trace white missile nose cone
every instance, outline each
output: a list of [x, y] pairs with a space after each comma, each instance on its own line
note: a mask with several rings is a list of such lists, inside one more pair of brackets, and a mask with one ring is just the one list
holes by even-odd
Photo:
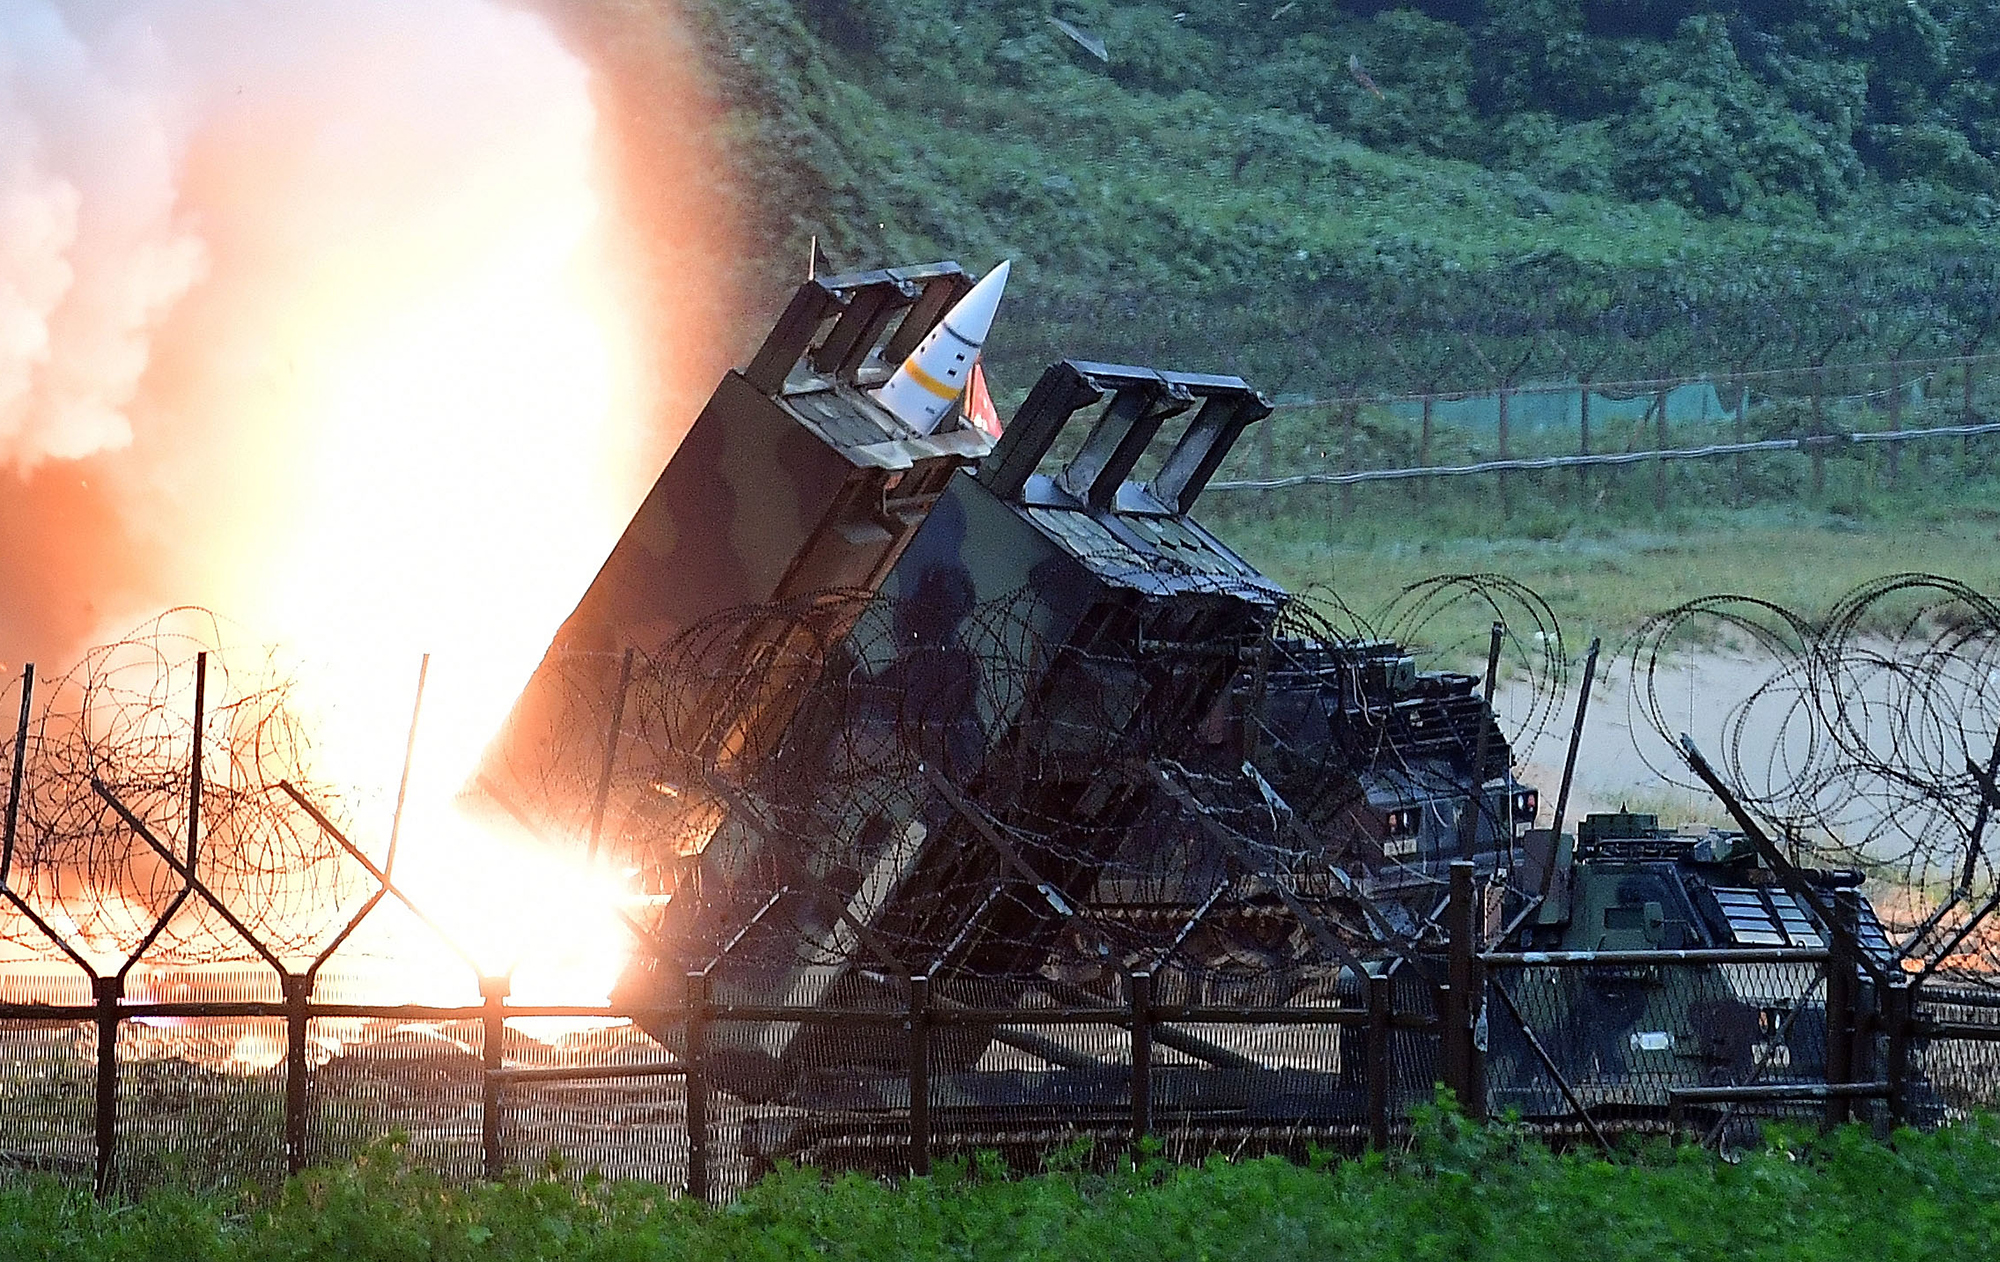
[[957, 336], [976, 347], [982, 344], [992, 324], [1011, 269], [1011, 260], [1003, 260], [983, 277], [944, 317], [944, 321]]
[[887, 410], [920, 434], [930, 435], [964, 391], [992, 322], [1010, 270], [1010, 262], [1003, 261], [972, 287], [926, 335], [874, 397]]

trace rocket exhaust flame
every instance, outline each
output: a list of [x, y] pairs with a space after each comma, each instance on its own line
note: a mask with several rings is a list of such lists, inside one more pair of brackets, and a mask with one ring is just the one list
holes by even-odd
[[[0, 587], [0, 660], [59, 662], [164, 604], [192, 601], [229, 613], [232, 640], [281, 644], [297, 667], [285, 708], [309, 735], [313, 776], [342, 786], [365, 847], [382, 858], [418, 654], [435, 650], [396, 861], [396, 880], [522, 998], [603, 994], [626, 949], [612, 906], [619, 880], [573, 864], [452, 804], [477, 758], [674, 438], [655, 423], [657, 403], [688, 388], [661, 372], [706, 374], [723, 356], [679, 323], [671, 352], [651, 350], [652, 313], [621, 250], [685, 225], [635, 219], [607, 173], [634, 144], [602, 127], [590, 72], [540, 16], [486, 0], [350, 0], [276, 9], [242, 0], [127, 0], [107, 6], [28, 0], [0, 11]], [[432, 992], [475, 993], [464, 965], [414, 930], [365, 947]], [[143, 888], [112, 885], [73, 929], [110, 950], [163, 905]], [[80, 871], [50, 860], [18, 888], [59, 908], [79, 900]], [[728, 247], [712, 224], [686, 231], [683, 251], [725, 266]], [[218, 852], [256, 844], [216, 825], [206, 842]], [[157, 692], [173, 695], [180, 663], [161, 656]], [[697, 115], [630, 125], [703, 130]], [[700, 85], [681, 85], [673, 99], [698, 103]]]

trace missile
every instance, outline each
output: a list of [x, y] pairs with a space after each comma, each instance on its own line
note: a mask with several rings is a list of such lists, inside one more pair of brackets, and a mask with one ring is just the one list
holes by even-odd
[[981, 347], [990, 328], [1009, 273], [1010, 261], [1002, 261], [975, 285], [924, 338], [874, 397], [885, 409], [919, 433], [929, 435], [965, 389]]

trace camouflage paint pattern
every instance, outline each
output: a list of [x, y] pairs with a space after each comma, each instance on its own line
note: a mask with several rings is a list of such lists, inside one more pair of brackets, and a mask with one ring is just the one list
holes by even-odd
[[[948, 421], [930, 436], [918, 435], [867, 396], [971, 285], [956, 263], [813, 279], [803, 284], [749, 367], [726, 374], [573, 612], [563, 623], [483, 763], [479, 787], [560, 840], [574, 840], [591, 805], [587, 787], [595, 782], [621, 654], [629, 646], [654, 649], [722, 611], [831, 589], [874, 590], [886, 577], [953, 471], [984, 458], [994, 441], [978, 428]], [[707, 733], [675, 733], [679, 741], [743, 742], [785, 724], [782, 678], [763, 690], [684, 708], [714, 725]], [[776, 648], [752, 633], [740, 647], [747, 661]]]

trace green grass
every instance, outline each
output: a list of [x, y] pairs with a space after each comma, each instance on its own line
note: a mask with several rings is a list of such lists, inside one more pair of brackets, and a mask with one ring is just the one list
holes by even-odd
[[[1270, 491], [1211, 491], [1196, 511], [1202, 521], [1249, 560], [1294, 590], [1329, 588], [1359, 614], [1378, 612], [1409, 584], [1444, 573], [1495, 573], [1519, 581], [1545, 598], [1577, 653], [1593, 634], [1614, 645], [1655, 614], [1704, 595], [1748, 592], [1815, 618], [1859, 584], [1891, 573], [1940, 573], [1985, 591], [2000, 591], [2000, 486], [1991, 447], [1952, 440], [1909, 450], [1893, 483], [1881, 449], [1858, 449], [1827, 458], [1822, 489], [1814, 493], [1806, 458], [1788, 453], [1749, 456], [1740, 481], [1731, 458], [1666, 466], [1663, 510], [1655, 466], [1591, 470], [1581, 483], [1575, 470], [1511, 474], [1504, 498], [1496, 475]], [[1364, 431], [1365, 450], [1345, 461], [1329, 420], [1280, 412], [1267, 451], [1247, 439], [1220, 476], [1230, 478], [1416, 464], [1408, 425], [1378, 421]], [[1467, 602], [1450, 610], [1426, 636], [1433, 644], [1482, 643], [1489, 613]], [[1474, 433], [1440, 429], [1432, 460], [1440, 465], [1492, 457]], [[1563, 450], [1564, 436], [1528, 436], [1515, 444], [1516, 455]], [[1730, 437], [1721, 427], [1689, 428], [1674, 441], [1685, 446]], [[1836, 425], [1877, 429], [1862, 418], [1839, 418]]]
[[[1593, 634], [1614, 645], [1651, 615], [1704, 595], [1747, 592], [1809, 614], [1821, 613], [1842, 595], [1869, 579], [1909, 570], [1944, 574], [1986, 591], [2000, 591], [2000, 522], [1972, 517], [1935, 521], [1894, 520], [1856, 524], [1827, 514], [1746, 512], [1671, 530], [1580, 525], [1556, 538], [1427, 534], [1415, 520], [1401, 538], [1384, 529], [1368, 539], [1333, 538], [1294, 518], [1229, 530], [1225, 535], [1248, 559], [1296, 591], [1314, 585], [1328, 586], [1358, 611], [1379, 609], [1409, 583], [1446, 573], [1499, 573], [1525, 584], [1547, 600], [1578, 652]], [[1456, 642], [1483, 629], [1487, 615], [1469, 606], [1430, 633], [1445, 643]]]
[[1450, 1111], [1424, 1110], [1413, 1151], [1307, 1168], [1271, 1159], [1175, 1168], [1156, 1163], [1109, 1176], [1062, 1170], [1011, 1180], [985, 1162], [895, 1184], [791, 1170], [767, 1180], [724, 1208], [701, 1209], [650, 1185], [527, 1181], [452, 1189], [380, 1148], [352, 1166], [297, 1177], [268, 1203], [164, 1193], [127, 1205], [96, 1205], [85, 1194], [44, 1181], [0, 1187], [0, 1258], [225, 1260], [526, 1259], [1259, 1259], [1527, 1259], [1550, 1262], [1685, 1258], [1894, 1259], [1983, 1255], [2000, 1229], [2000, 1128], [1990, 1118], [1877, 1144], [1851, 1128], [1822, 1139], [1774, 1137], [1732, 1164], [1701, 1150], [1652, 1144], [1606, 1160], [1590, 1152], [1555, 1155], [1507, 1127], [1475, 1127]]

